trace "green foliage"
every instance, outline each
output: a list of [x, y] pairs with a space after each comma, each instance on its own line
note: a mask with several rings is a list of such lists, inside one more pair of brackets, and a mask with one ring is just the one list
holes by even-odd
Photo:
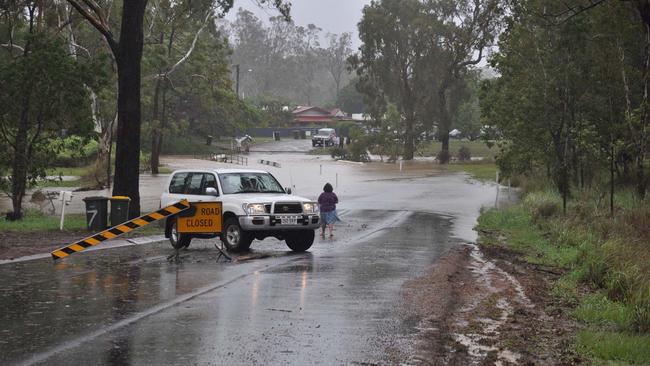
[[482, 125], [481, 122], [481, 110], [478, 92], [479, 84], [477, 77], [470, 75], [465, 79], [465, 83], [467, 90], [461, 103], [459, 103], [457, 112], [453, 116], [453, 126], [462, 132], [461, 136], [471, 141], [478, 140], [481, 136]]
[[[649, 236], [650, 208], [630, 191], [619, 192], [614, 200], [617, 204], [614, 216], [609, 214], [608, 205], [599, 191], [593, 190], [576, 191], [575, 195], [578, 200], [572, 201], [568, 207], [566, 216], [559, 214], [560, 197], [546, 183], [544, 189], [526, 193], [522, 203], [506, 209], [484, 211], [479, 220], [478, 230], [482, 233], [480, 241], [484, 245], [505, 245], [521, 253], [523, 258], [533, 264], [570, 269], [568, 273], [556, 281], [551, 287], [551, 294], [558, 304], [564, 304], [575, 308], [571, 314], [587, 328], [578, 335], [578, 350], [582, 355], [593, 358], [597, 361], [618, 361], [646, 365], [650, 360], [650, 345], [647, 334], [650, 330], [650, 256], [646, 248]], [[586, 289], [593, 290], [590, 294], [584, 295]]]
[[293, 103], [286, 99], [269, 95], [265, 95], [255, 99], [254, 103], [261, 112], [262, 114], [262, 120], [260, 124], [250, 123], [251, 126], [256, 127], [261, 127], [272, 126], [276, 127], [285, 126], [289, 126], [292, 121], [293, 123], [293, 115], [290, 107]]
[[367, 140], [363, 139], [360, 140], [356, 139], [355, 142], [343, 148], [335, 147], [331, 148], [330, 153], [331, 157], [335, 159], [346, 160], [360, 162], [369, 162], [370, 159], [367, 153]]
[[583, 299], [581, 303], [573, 312], [573, 316], [587, 324], [605, 327], [614, 327], [618, 330], [627, 330], [631, 329], [631, 325], [632, 313], [630, 309], [619, 302], [612, 301], [604, 293], [596, 292]]
[[561, 212], [561, 198], [553, 192], [537, 192], [526, 195], [523, 204], [531, 213], [533, 222], [538, 222], [552, 218]]
[[336, 103], [341, 109], [347, 113], [365, 113], [365, 105], [363, 95], [358, 92], [357, 88], [358, 78], [353, 79], [345, 86], [340, 90], [338, 99], [337, 99]]
[[177, 135], [172, 135], [165, 139], [163, 144], [162, 151], [164, 154], [175, 155], [200, 155], [212, 153], [225, 149], [230, 146], [230, 141], [229, 137], [224, 140], [217, 140], [213, 141], [211, 146], [206, 145], [206, 136], [186, 135], [175, 134]]
[[92, 66], [77, 61], [69, 56], [61, 40], [44, 33], [32, 33], [24, 36], [25, 51], [0, 63], [0, 79], [3, 83], [0, 93], [0, 104], [4, 106], [0, 111], [0, 122], [1, 128], [0, 141], [0, 171], [7, 171], [9, 175], [3, 175], [0, 179], [0, 189], [10, 191], [16, 216], [21, 217], [21, 202], [27, 187], [45, 174], [45, 169], [53, 159], [67, 144], [59, 138], [62, 132], [84, 136], [90, 133], [93, 127], [85, 85], [94, 85], [95, 81]]
[[650, 358], [650, 336], [602, 331], [586, 330], [579, 332], [577, 339], [577, 347], [580, 352], [591, 356], [600, 361], [612, 361], [625, 362], [629, 364], [647, 365]]
[[643, 78], [647, 55], [638, 52], [642, 49], [648, 50], [645, 44], [644, 25], [636, 9], [624, 1], [604, 2], [584, 13], [557, 23], [540, 14], [561, 14], [569, 5], [562, 1], [524, 0], [513, 4], [508, 19], [508, 28], [499, 38], [499, 50], [491, 59], [491, 64], [499, 73], [498, 78], [481, 82], [480, 90], [481, 123], [488, 126], [484, 138], [497, 145], [502, 150], [497, 159], [500, 170], [507, 176], [533, 173], [537, 170], [545, 171], [558, 189], [570, 197], [571, 186], [588, 184], [609, 168], [609, 164], [613, 158], [618, 181], [645, 186], [643, 162], [649, 150], [645, 135], [638, 132], [647, 129], [648, 121], [642, 118], [644, 88]]
[[338, 122], [335, 127], [338, 136], [342, 138], [345, 137], [350, 137], [353, 133], [358, 137], [361, 133], [361, 132], [354, 122], [349, 122], [345, 121], [347, 122]]
[[59, 139], [50, 141], [52, 151], [58, 151], [56, 158], [52, 162], [51, 166], [62, 167], [70, 167], [81, 166], [89, 163], [90, 159], [94, 158], [97, 154], [98, 144], [96, 140], [90, 138], [90, 136], [70, 136], [63, 139]]
[[457, 159], [460, 161], [467, 161], [471, 160], [471, 151], [469, 147], [465, 146], [461, 146], [458, 151], [457, 155]]

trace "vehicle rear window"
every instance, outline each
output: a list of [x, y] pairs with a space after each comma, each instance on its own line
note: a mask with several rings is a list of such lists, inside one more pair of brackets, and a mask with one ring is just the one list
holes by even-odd
[[169, 193], [174, 193], [178, 194], [180, 193], [184, 193], [186, 181], [189, 176], [189, 172], [181, 172], [183, 173], [178, 173], [173, 176], [169, 187]]

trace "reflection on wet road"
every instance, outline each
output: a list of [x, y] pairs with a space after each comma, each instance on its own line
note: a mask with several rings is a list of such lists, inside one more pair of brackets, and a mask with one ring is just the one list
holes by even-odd
[[[317, 242], [310, 253], [296, 254], [288, 253], [281, 243], [270, 238], [268, 245], [258, 243], [255, 255], [272, 257], [229, 264], [213, 262], [216, 254], [207, 241], [197, 242], [196, 248], [185, 253], [180, 264], [168, 263], [163, 255], [169, 252], [167, 245], [154, 245], [128, 254], [118, 249], [76, 258], [55, 264], [46, 260], [26, 262], [14, 266], [15, 274], [24, 273], [19, 266], [33, 266], [34, 273], [27, 278], [13, 278], [2, 287], [3, 299], [13, 298], [2, 318], [2, 364], [16, 362], [54, 364], [97, 364], [116, 365], [131, 364], [323, 364], [407, 359], [409, 329], [392, 312], [397, 303], [401, 283], [422, 274], [442, 254], [457, 241], [450, 236], [451, 221], [447, 218], [430, 214], [399, 211], [349, 211], [344, 214], [349, 227], [365, 227], [363, 231], [339, 230], [342, 239]], [[372, 222], [381, 222], [382, 226], [373, 226]]]

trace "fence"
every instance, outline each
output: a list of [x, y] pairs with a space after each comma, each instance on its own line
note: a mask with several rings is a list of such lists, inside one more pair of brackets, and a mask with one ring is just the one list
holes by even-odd
[[232, 154], [220, 154], [215, 153], [211, 154], [198, 156], [195, 156], [195, 158], [226, 163], [248, 166], [248, 158], [243, 156]]

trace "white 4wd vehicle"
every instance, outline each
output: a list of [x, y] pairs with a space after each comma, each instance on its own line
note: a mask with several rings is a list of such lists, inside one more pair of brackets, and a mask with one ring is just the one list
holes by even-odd
[[169, 238], [175, 249], [189, 246], [192, 237], [213, 237], [220, 235], [221, 239], [228, 250], [237, 252], [248, 250], [253, 239], [261, 240], [270, 236], [286, 241], [289, 248], [295, 251], [304, 251], [310, 248], [314, 240], [314, 230], [320, 226], [319, 205], [306, 198], [290, 195], [290, 189], [285, 191], [273, 175], [264, 171], [241, 169], [211, 169], [207, 170], [180, 170], [173, 172], [161, 196], [161, 207], [165, 206], [186, 198], [190, 202], [214, 202], [218, 201], [222, 203], [222, 233], [206, 234], [183, 234], [178, 232], [175, 217], [168, 218], [166, 222], [165, 236]]
[[312, 147], [319, 146], [326, 147], [335, 145], [334, 144], [336, 133], [333, 128], [322, 128], [318, 130], [317, 134], [312, 137]]

